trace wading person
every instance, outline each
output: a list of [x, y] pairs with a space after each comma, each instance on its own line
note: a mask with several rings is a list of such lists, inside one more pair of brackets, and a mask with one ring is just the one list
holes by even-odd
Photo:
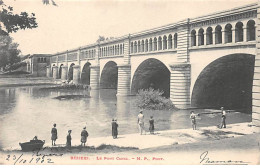
[[196, 130], [196, 114], [195, 116], [194, 111], [191, 111], [190, 113], [190, 117], [193, 130]]
[[72, 141], [71, 134], [72, 130], [68, 130], [67, 140], [66, 145], [66, 147], [71, 148], [71, 139]]
[[224, 107], [221, 107], [222, 115], [221, 119], [222, 117], [221, 121], [221, 125], [220, 128], [226, 128], [226, 110], [225, 112]]
[[150, 134], [154, 134], [154, 121], [153, 116], [150, 116], [149, 124], [150, 124], [149, 128]]
[[87, 142], [88, 132], [86, 131], [86, 127], [84, 127], [81, 133], [81, 146], [85, 146], [86, 140]]
[[144, 131], [145, 134], [144, 123], [144, 117], [142, 109], [139, 113], [138, 118], [138, 123], [140, 134], [141, 135], [142, 135]]
[[57, 145], [55, 144], [57, 137], [58, 139], [57, 133], [56, 124], [53, 124], [53, 127], [51, 131], [52, 137], [51, 135], [52, 145], [53, 146]]

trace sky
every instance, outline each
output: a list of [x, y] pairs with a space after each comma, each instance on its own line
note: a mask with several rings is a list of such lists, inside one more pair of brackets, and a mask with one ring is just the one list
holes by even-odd
[[3, 0], [6, 4], [14, 7], [14, 11], [19, 13], [23, 11], [30, 13], [35, 13], [38, 26], [38, 28], [34, 29], [20, 30], [17, 32], [11, 34], [15, 42], [19, 43], [19, 48], [23, 55], [30, 54], [52, 54], [90, 44], [95, 43], [99, 36], [100, 35], [107, 37], [117, 37], [165, 25], [179, 21], [184, 19], [197, 17], [220, 11], [229, 9], [257, 2], [257, 0], [54, 0], [58, 5], [58, 7], [50, 5], [44, 5], [41, 0]]

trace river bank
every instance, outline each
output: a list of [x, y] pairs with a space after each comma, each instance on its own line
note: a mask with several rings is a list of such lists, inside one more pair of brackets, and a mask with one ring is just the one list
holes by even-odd
[[51, 78], [43, 77], [34, 77], [29, 74], [30, 75], [26, 74], [10, 75], [6, 75], [0, 74], [0, 88], [11, 87], [29, 86], [49, 85], [53, 85], [55, 84], [55, 80]]
[[[254, 126], [250, 123], [242, 123], [238, 124], [229, 124], [226, 129], [219, 129], [215, 127], [202, 127], [197, 130], [187, 129], [159, 131], [154, 135], [145, 134], [145, 135], [134, 134], [120, 135], [118, 139], [114, 139], [110, 137], [89, 138], [87, 142], [87, 147], [81, 147], [78, 139], [73, 138], [73, 147], [70, 149], [65, 148], [64, 145], [65, 141], [61, 143], [59, 142], [56, 147], [51, 147], [51, 144], [46, 144], [44, 150], [38, 152], [39, 156], [54, 154], [57, 155], [50, 158], [55, 162], [55, 164], [124, 164], [214, 164], [212, 163], [208, 163], [202, 158], [207, 155], [213, 160], [221, 161], [223, 162], [217, 164], [226, 164], [223, 161], [229, 161], [229, 164], [238, 164], [238, 160], [240, 164], [259, 164], [260, 149], [259, 144], [260, 135], [259, 131], [259, 127]], [[1, 152], [1, 156], [2, 158], [9, 154], [19, 155], [22, 154], [27, 157], [33, 154], [29, 152], [24, 153], [18, 150], [6, 150]], [[4, 165], [11, 162], [4, 161]]]

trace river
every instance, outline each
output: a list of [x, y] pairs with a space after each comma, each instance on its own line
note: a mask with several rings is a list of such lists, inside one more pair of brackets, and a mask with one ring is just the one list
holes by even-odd
[[[72, 129], [72, 136], [73, 140], [80, 140], [80, 132], [85, 125], [90, 137], [99, 137], [111, 135], [111, 122], [112, 118], [116, 118], [119, 125], [119, 134], [138, 133], [137, 117], [139, 110], [135, 103], [136, 96], [122, 97], [116, 98], [116, 90], [111, 89], [97, 90], [90, 91], [90, 98], [86, 98], [75, 100], [64, 100], [52, 99], [55, 97], [61, 95], [82, 94], [82, 91], [48, 91], [40, 89], [40, 86], [31, 86], [27, 87], [5, 88], [0, 89], [0, 125], [1, 129], [0, 138], [0, 149], [15, 149], [19, 147], [19, 142], [25, 142], [37, 135], [39, 139], [44, 139], [48, 143], [52, 143], [50, 139], [51, 135], [50, 131], [54, 123], [57, 123], [58, 135], [57, 144], [60, 141], [65, 142], [68, 129]], [[190, 110], [169, 111], [157, 110], [144, 110], [146, 131], [148, 131], [149, 116], [153, 116], [155, 120], [155, 131], [163, 130], [191, 128], [189, 116]], [[219, 124], [221, 120], [220, 114], [202, 114], [197, 119], [198, 127], [210, 126]], [[233, 112], [227, 114], [227, 124], [251, 121], [251, 114]], [[213, 110], [203, 109], [195, 109], [196, 114]]]

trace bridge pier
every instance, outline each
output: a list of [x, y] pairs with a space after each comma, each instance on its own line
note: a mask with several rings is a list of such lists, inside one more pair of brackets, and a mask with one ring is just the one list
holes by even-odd
[[62, 81], [63, 80], [67, 80], [68, 67], [67, 66], [62, 66], [61, 69], [62, 67], [61, 74], [62, 72], [61, 76]]
[[58, 67], [57, 66], [53, 66], [53, 77], [54, 79], [58, 79]]
[[117, 96], [126, 96], [130, 94], [130, 89], [131, 73], [131, 65], [129, 64], [125, 64], [123, 65], [118, 65], [118, 83], [117, 92]]
[[46, 69], [47, 73], [46, 71], [46, 75], [49, 79], [51, 76], [51, 66], [47, 66]]
[[80, 80], [80, 66], [78, 65], [74, 65], [73, 68], [73, 82], [74, 84], [78, 84]]
[[90, 69], [90, 85], [91, 89], [99, 89], [99, 81], [100, 71], [100, 67], [99, 65], [93, 66], [91, 64]]
[[172, 64], [170, 65], [171, 69], [170, 84], [170, 98], [173, 103], [177, 108], [182, 108], [180, 109], [186, 108], [190, 106], [190, 64], [182, 63], [175, 63], [177, 64]]
[[256, 53], [255, 60], [254, 75], [252, 93], [252, 121], [254, 125], [260, 126], [260, 1], [258, 1], [257, 14], [256, 39]]

